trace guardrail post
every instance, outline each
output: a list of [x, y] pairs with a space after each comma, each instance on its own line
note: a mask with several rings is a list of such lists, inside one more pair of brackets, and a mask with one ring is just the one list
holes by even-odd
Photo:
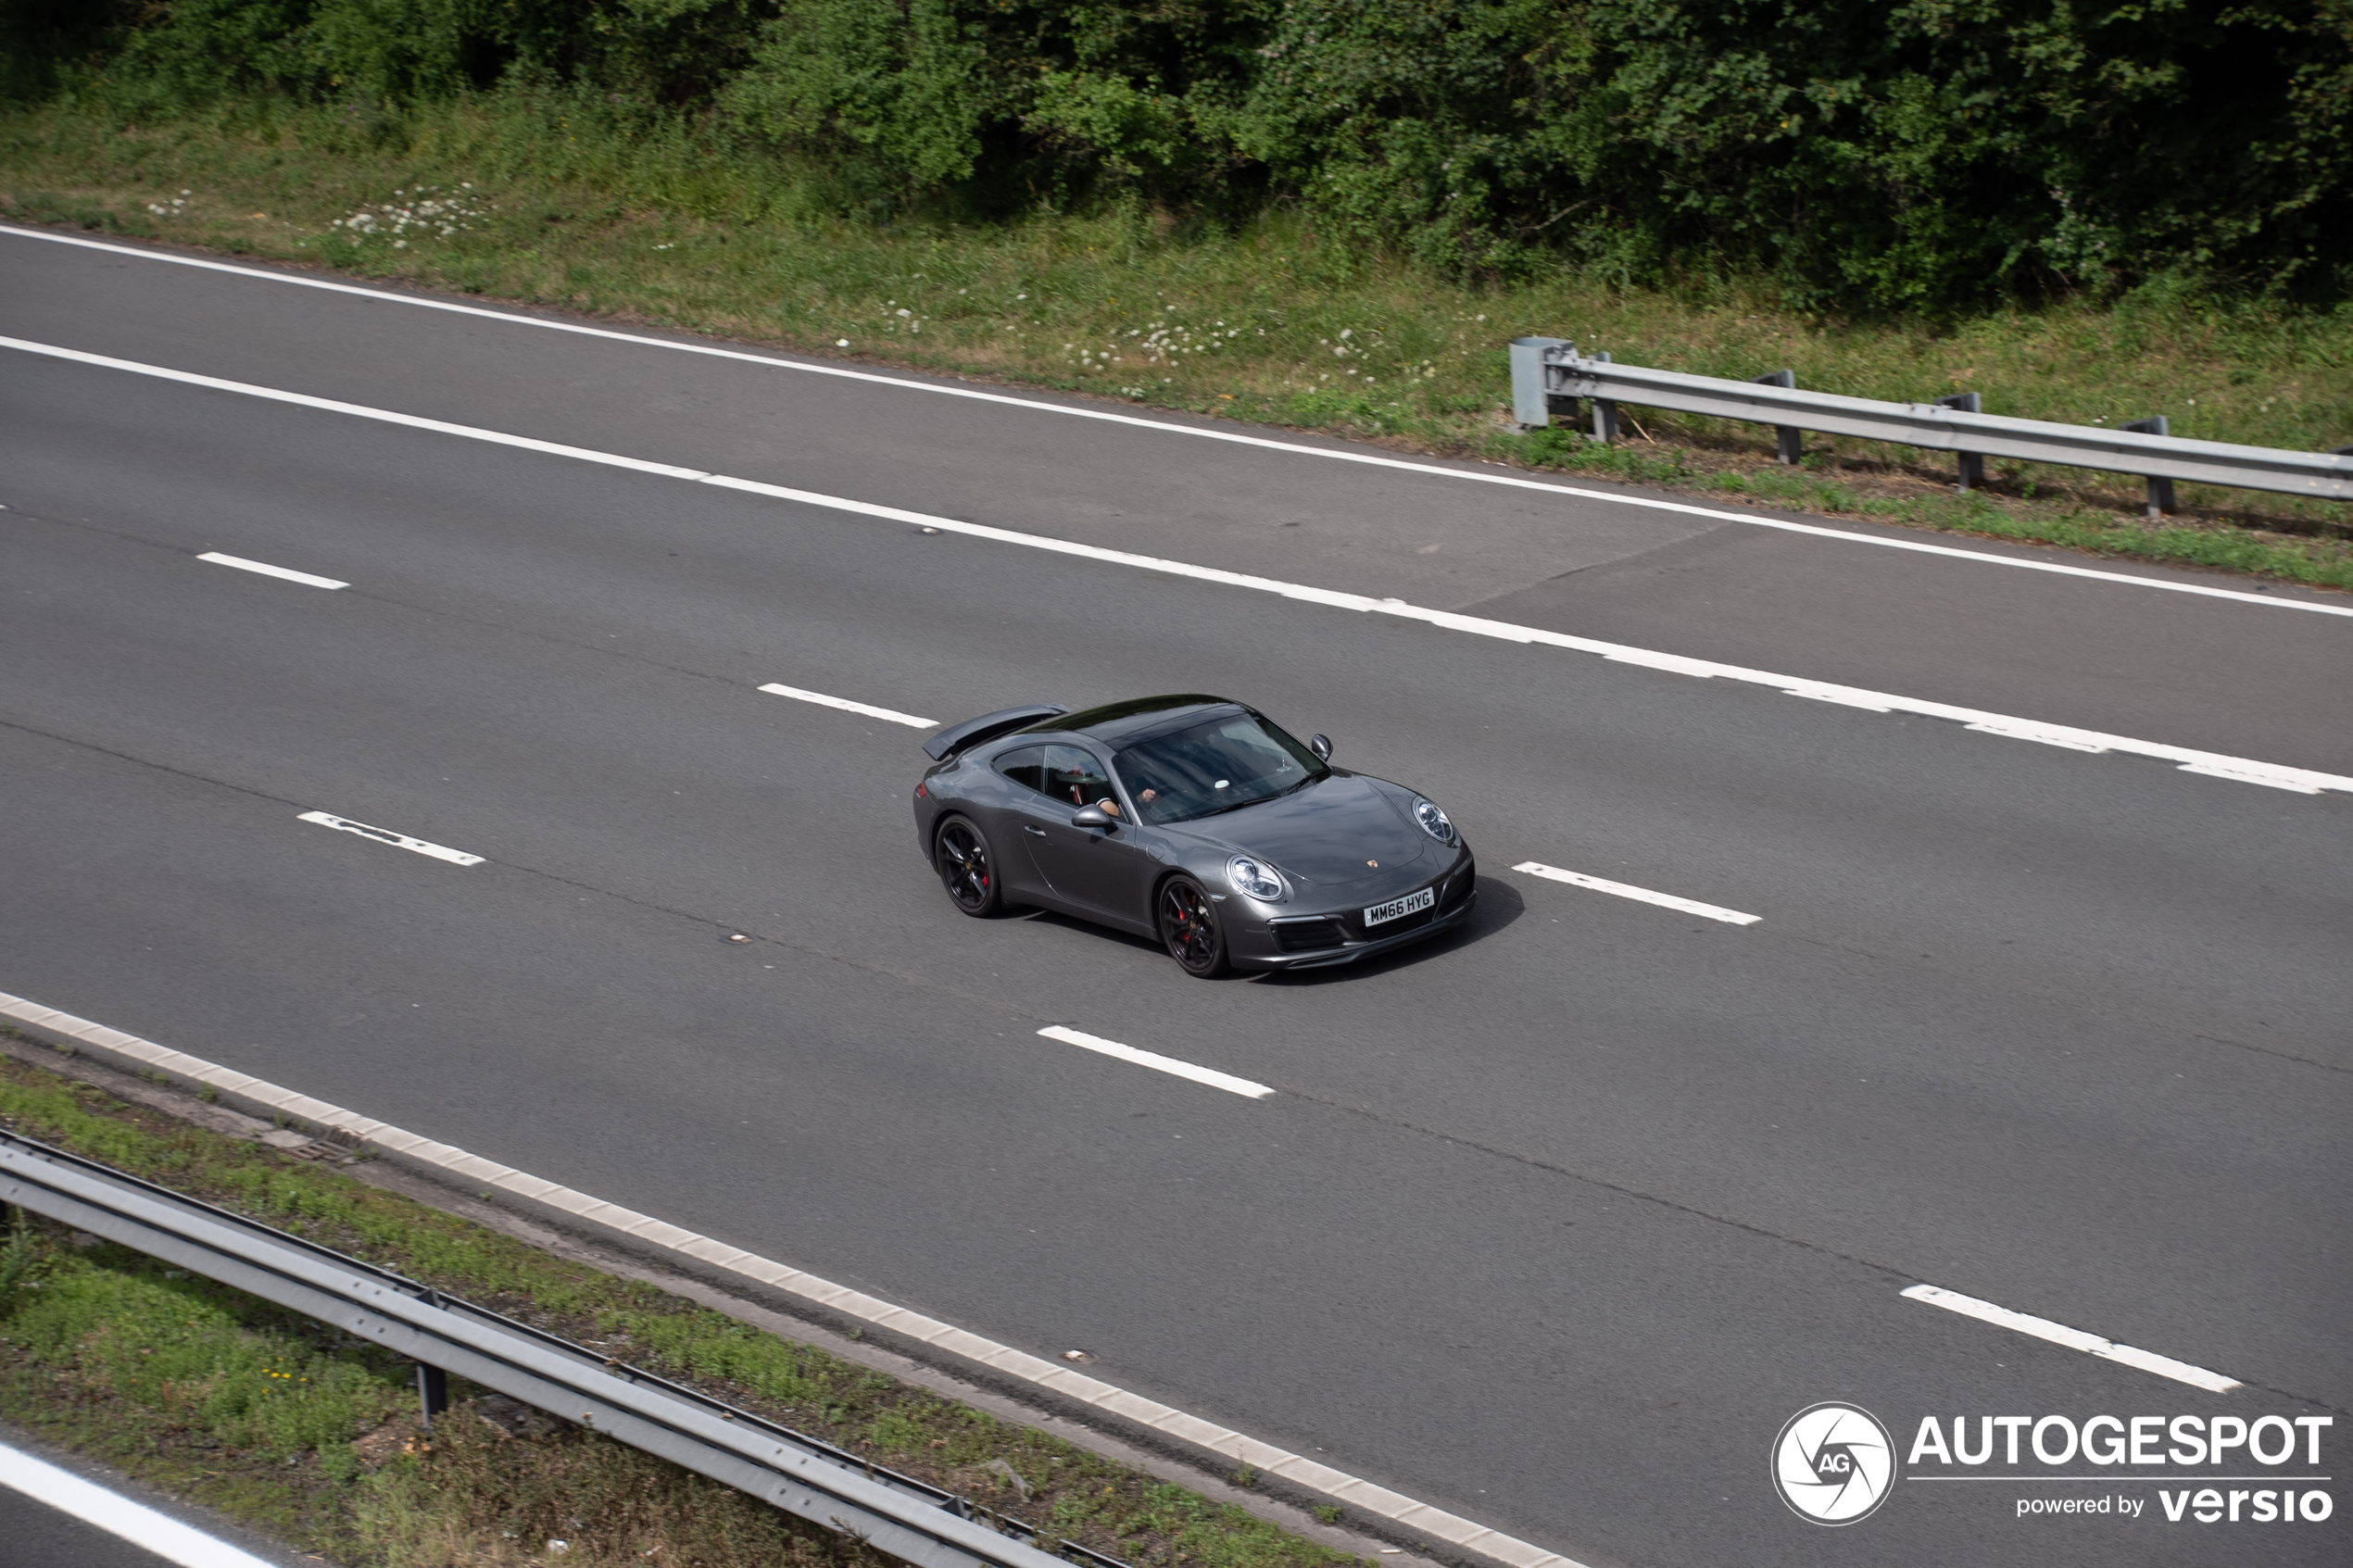
[[[447, 1373], [445, 1369], [419, 1361], [416, 1364], [416, 1380], [421, 1407], [422, 1428], [430, 1433], [434, 1416], [446, 1411], [449, 1405]], [[421, 1298], [425, 1305], [437, 1308], [442, 1304], [436, 1291], [427, 1290]]]
[[[1966, 493], [1984, 483], [1983, 457], [1980, 453], [1961, 452], [1957, 454], [1958, 461], [1958, 491]], [[1973, 391], [1937, 398], [1934, 405], [1973, 413], [1982, 413], [1980, 395]]]
[[[1605, 445], [1614, 441], [1620, 433], [1617, 400], [1594, 397], [1590, 400], [1592, 408], [1592, 428], [1589, 439]], [[1601, 362], [1612, 362], [1612, 355], [1606, 351], [1597, 351], [1590, 358]]]
[[[2176, 509], [2172, 479], [2151, 476], [2147, 478], [2146, 518], [2153, 521]], [[2158, 415], [2146, 420], [2123, 424], [2120, 428], [2126, 432], [2164, 436], [2171, 434], [2167, 416]]]
[[1545, 350], [1552, 348], [1575, 346], [1565, 340], [1538, 336], [1513, 338], [1508, 345], [1515, 420], [1523, 430], [1547, 427], [1550, 423], [1550, 404]]
[[442, 1369], [421, 1361], [416, 1364], [417, 1383], [422, 1411], [422, 1424], [426, 1431], [432, 1430], [433, 1417], [447, 1411], [449, 1405], [447, 1373]]
[[[1798, 426], [1777, 425], [1777, 463], [1794, 466], [1802, 458], [1802, 432]], [[1784, 370], [1754, 378], [1756, 383], [1793, 390], [1796, 384], [1793, 370]]]

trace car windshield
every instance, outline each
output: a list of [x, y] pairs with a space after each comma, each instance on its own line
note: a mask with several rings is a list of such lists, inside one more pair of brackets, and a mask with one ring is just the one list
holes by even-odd
[[1156, 824], [1187, 821], [1271, 798], [1326, 775], [1330, 771], [1293, 737], [1254, 715], [1245, 713], [1214, 720], [1123, 749], [1114, 759], [1114, 767], [1143, 821]]

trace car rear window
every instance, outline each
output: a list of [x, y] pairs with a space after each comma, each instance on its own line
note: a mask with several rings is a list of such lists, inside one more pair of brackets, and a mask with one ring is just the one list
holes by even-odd
[[1031, 790], [1044, 793], [1046, 789], [1044, 775], [1045, 746], [1040, 746], [1017, 748], [1001, 755], [995, 759], [993, 765], [996, 771], [1012, 781]]

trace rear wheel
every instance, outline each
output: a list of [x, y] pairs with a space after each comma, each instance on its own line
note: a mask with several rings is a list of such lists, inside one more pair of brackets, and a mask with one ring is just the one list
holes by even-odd
[[940, 829], [936, 839], [936, 864], [947, 891], [960, 910], [976, 918], [995, 913], [1001, 902], [994, 858], [987, 840], [975, 824], [962, 817], [951, 817]]
[[1163, 886], [1157, 900], [1158, 929], [1169, 952], [1190, 975], [1206, 978], [1223, 973], [1228, 966], [1226, 947], [1212, 900], [1199, 884], [1188, 876], [1172, 877]]

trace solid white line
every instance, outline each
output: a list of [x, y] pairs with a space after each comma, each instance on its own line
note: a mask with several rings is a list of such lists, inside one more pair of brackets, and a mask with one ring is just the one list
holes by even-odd
[[1998, 555], [1898, 537], [1884, 537], [1808, 523], [1525, 478], [1511, 472], [1489, 473], [1155, 419], [881, 373], [636, 333], [142, 248], [0, 223], [0, 233], [336, 293], [371, 301], [433, 309], [585, 336], [972, 400], [1338, 461], [1553, 494], [1962, 560], [2234, 601], [2256, 606], [2353, 617], [2353, 606], [2276, 597], [2250, 592]]
[[2089, 751], [2116, 751], [2154, 758], [2222, 777], [2309, 793], [2329, 789], [2353, 793], [2353, 778], [2069, 727], [1650, 650], [1541, 629], [1073, 542], [346, 403], [1, 336], [0, 347], [596, 464], [975, 537], [1076, 558], [1272, 594], [1300, 601], [1415, 621], [1469, 634], [1596, 654], [1607, 659], [1686, 675], [1736, 681], [1870, 711], [1911, 713]]
[[1757, 923], [1762, 917], [1535, 862], [1530, 860], [1513, 866], [1515, 871], [1726, 922], [1743, 925]]
[[391, 831], [361, 823], [316, 810], [300, 813], [298, 820], [357, 834], [460, 866], [471, 866], [483, 863], [486, 858], [436, 845]]
[[1055, 1024], [1038, 1031], [1038, 1035], [1125, 1061], [1189, 1080], [1248, 1098], [1262, 1098], [1277, 1093], [1271, 1086]]
[[772, 683], [760, 686], [760, 691], [918, 728], [937, 728], [939, 721], [814, 692]]
[[795, 1295], [1097, 1408], [1516, 1568], [1581, 1568], [1574, 1561], [1364, 1480], [1086, 1375], [1065, 1363], [1045, 1360], [813, 1275], [288, 1089], [2, 992], [0, 1014], [41, 1034], [198, 1085], [316, 1127], [343, 1129], [364, 1143], [450, 1172], [474, 1185], [495, 1187]]
[[347, 583], [217, 552], [208, 552], [197, 556], [197, 559], [330, 590], [343, 589], [350, 586]]
[[2070, 1348], [2107, 1359], [2217, 1393], [2225, 1393], [2241, 1386], [2241, 1382], [2195, 1365], [2114, 1342], [2095, 1335], [1921, 1283], [1901, 1291], [1903, 1297], [1932, 1305]]
[[0, 1484], [107, 1532], [184, 1568], [275, 1568], [265, 1560], [14, 1448], [0, 1443]]

